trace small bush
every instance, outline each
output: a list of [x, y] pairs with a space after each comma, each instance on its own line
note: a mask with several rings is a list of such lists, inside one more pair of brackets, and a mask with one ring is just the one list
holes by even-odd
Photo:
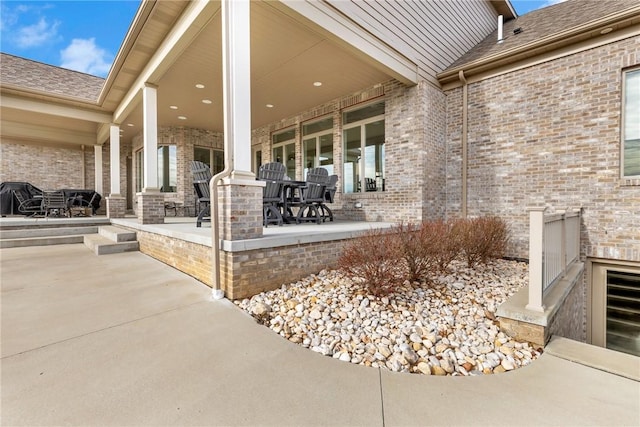
[[491, 259], [500, 258], [504, 255], [508, 242], [508, 227], [502, 219], [495, 217], [482, 217], [473, 219], [459, 219], [451, 221], [425, 221], [420, 224], [400, 223], [390, 230], [372, 230], [360, 238], [347, 243], [338, 261], [339, 267], [348, 274], [363, 278], [367, 289], [372, 295], [382, 296], [391, 293], [406, 280], [414, 282], [428, 279], [435, 274], [445, 272], [452, 261], [460, 256], [466, 259], [468, 266], [472, 268], [481, 263], [486, 263]]
[[456, 234], [451, 222], [440, 220], [426, 221], [422, 223], [422, 233], [424, 244], [429, 246], [429, 252], [437, 271], [441, 273], [446, 271], [451, 262], [459, 256], [460, 250], [460, 238]]
[[466, 260], [469, 267], [474, 267], [481, 263], [487, 263], [490, 259], [494, 259], [503, 257], [508, 243], [508, 228], [504, 220], [496, 217], [481, 217], [472, 219], [456, 220], [452, 226], [452, 232], [459, 240], [461, 253]]
[[432, 229], [423, 223], [419, 225], [410, 223], [406, 224], [399, 223], [394, 229], [396, 237], [398, 241], [399, 255], [404, 262], [405, 272], [405, 278], [410, 281], [418, 281], [427, 277], [436, 269], [436, 261], [432, 239], [429, 233]]
[[367, 290], [373, 295], [382, 296], [392, 293], [402, 282], [402, 269], [399, 263], [399, 254], [397, 233], [389, 232], [385, 230], [371, 230], [362, 237], [347, 243], [338, 261], [339, 268], [350, 274], [364, 279]]

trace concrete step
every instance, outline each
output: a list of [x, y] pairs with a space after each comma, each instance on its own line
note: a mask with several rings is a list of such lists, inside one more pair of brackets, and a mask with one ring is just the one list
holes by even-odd
[[640, 357], [635, 356], [628, 354], [556, 336], [555, 335], [544, 349], [545, 353], [587, 366], [617, 375], [636, 381], [640, 381]]
[[4, 238], [0, 240], [0, 248], [15, 248], [19, 247], [42, 246], [66, 244], [83, 243], [84, 239], [84, 235], [63, 235], [61, 236], [53, 236], [31, 237], [22, 238], [4, 239]]
[[118, 242], [98, 234], [84, 235], [84, 244], [89, 248], [97, 255], [102, 255], [126, 252], [135, 251], [139, 251], [139, 243], [136, 241], [126, 241]]
[[98, 234], [106, 238], [118, 243], [123, 242], [129, 242], [136, 241], [136, 232], [128, 230], [115, 226], [100, 226], [98, 229]]
[[79, 227], [57, 227], [35, 228], [12, 229], [6, 230], [0, 230], [0, 239], [15, 239], [28, 238], [43, 237], [80, 235], [87, 234], [94, 234], [98, 232], [98, 226], [81, 226]]

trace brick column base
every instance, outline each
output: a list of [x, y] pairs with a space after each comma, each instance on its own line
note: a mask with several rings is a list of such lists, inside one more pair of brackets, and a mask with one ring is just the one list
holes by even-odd
[[241, 179], [233, 178], [231, 179], [224, 179], [218, 187], [220, 197], [219, 204], [220, 236], [222, 240], [240, 240], [257, 238], [263, 236], [262, 211], [262, 197], [264, 182], [248, 179]]
[[143, 192], [141, 193], [137, 193], [137, 198], [138, 202], [137, 213], [138, 223], [143, 224], [160, 224], [164, 223], [164, 195], [159, 192]]
[[126, 199], [119, 195], [113, 195], [107, 197], [107, 218], [122, 218], [125, 216], [126, 208]]

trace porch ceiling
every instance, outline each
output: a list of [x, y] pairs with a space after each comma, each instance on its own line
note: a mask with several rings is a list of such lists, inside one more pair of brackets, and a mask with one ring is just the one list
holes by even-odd
[[[324, 36], [310, 29], [268, 2], [253, 1], [251, 5], [251, 63], [252, 129], [283, 119], [327, 101], [387, 80], [390, 76], [339, 46]], [[223, 132], [221, 15], [219, 8], [212, 19], [180, 55], [158, 82], [158, 122], [160, 126], [184, 126]], [[140, 98], [136, 106], [122, 123], [122, 140], [127, 141], [142, 130], [142, 103]], [[202, 84], [205, 88], [198, 89], [195, 84]], [[210, 100], [212, 104], [204, 104], [202, 100]], [[314, 82], [321, 82], [322, 86], [314, 86]]]

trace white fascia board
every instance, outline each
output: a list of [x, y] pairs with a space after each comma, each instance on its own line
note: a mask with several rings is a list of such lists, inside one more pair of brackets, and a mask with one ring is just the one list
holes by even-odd
[[111, 115], [109, 114], [56, 104], [52, 104], [8, 95], [0, 95], [0, 104], [2, 107], [11, 108], [19, 110], [33, 112], [87, 121], [98, 123], [109, 123], [111, 120]]
[[332, 40], [336, 41], [343, 45], [347, 44], [353, 49], [366, 54], [370, 63], [377, 66], [393, 77], [406, 84], [413, 85], [418, 83], [418, 67], [416, 63], [401, 54], [350, 20], [323, 1], [280, 0], [280, 3], [312, 22], [321, 29], [325, 35], [330, 35]]
[[168, 35], [156, 51], [136, 80], [115, 111], [113, 117], [113, 123], [121, 123], [142, 100], [141, 93], [146, 83], [157, 84], [162, 77], [182, 52], [186, 48], [213, 17], [220, 7], [218, 2], [211, 2], [207, 0], [193, 0], [185, 12], [176, 23]]
[[40, 125], [32, 124], [27, 124], [10, 121], [2, 121], [1, 136], [8, 138], [23, 139], [35, 141], [57, 142], [59, 143], [81, 145], [93, 145], [97, 142], [95, 133], [77, 131], [69, 129], [63, 129]]

